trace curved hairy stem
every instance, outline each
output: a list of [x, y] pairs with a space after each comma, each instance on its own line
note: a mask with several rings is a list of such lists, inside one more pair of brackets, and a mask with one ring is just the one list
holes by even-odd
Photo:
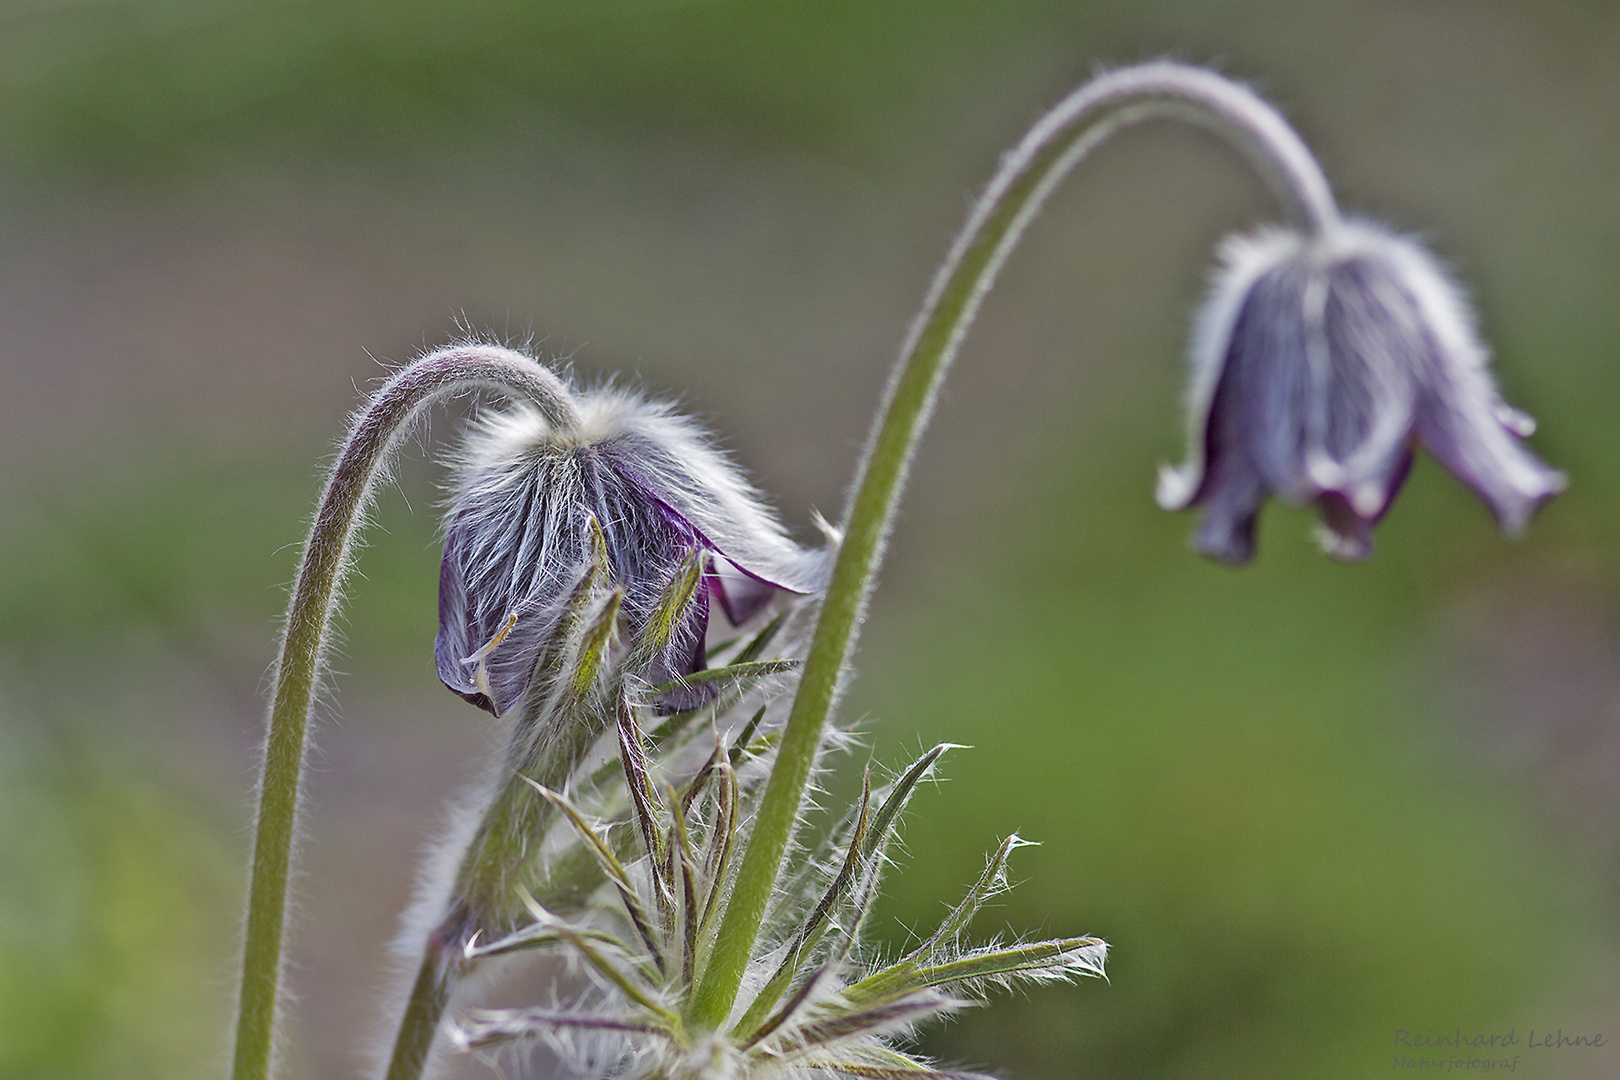
[[263, 754], [233, 1069], [234, 1080], [264, 1080], [269, 1075], [281, 972], [287, 889], [311, 709], [324, 668], [333, 617], [350, 560], [351, 545], [375, 484], [400, 436], [428, 404], [441, 397], [473, 389], [491, 389], [533, 403], [553, 426], [570, 429], [580, 422], [566, 387], [552, 372], [521, 354], [495, 346], [465, 345], [440, 349], [397, 372], [355, 417], [338, 461], [328, 480], [302, 557], [275, 671], [273, 699]]
[[834, 704], [844, 666], [852, 650], [915, 445], [931, 413], [942, 377], [1008, 255], [1054, 188], [1091, 149], [1119, 128], [1150, 118], [1170, 117], [1209, 128], [1234, 146], [1254, 165], [1301, 228], [1315, 234], [1336, 225], [1339, 215], [1326, 180], [1302, 141], [1273, 108], [1247, 89], [1210, 71], [1159, 61], [1102, 75], [1077, 90], [1042, 118], [1004, 160], [955, 241], [903, 343], [845, 515], [843, 539], [781, 745], [712, 956], [689, 1007], [689, 1022], [701, 1029], [716, 1030], [730, 1014], [796, 820], [823, 726]]

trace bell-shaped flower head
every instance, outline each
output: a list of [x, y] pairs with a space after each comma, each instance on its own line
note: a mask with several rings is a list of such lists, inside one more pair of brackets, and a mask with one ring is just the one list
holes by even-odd
[[1502, 403], [1488, 370], [1488, 358], [1461, 290], [1416, 242], [1363, 222], [1337, 222], [1313, 237], [1278, 229], [1230, 239], [1194, 332], [1188, 462], [1161, 472], [1158, 499], [1166, 509], [1203, 508], [1194, 544], [1205, 555], [1240, 564], [1253, 556], [1255, 516], [1268, 493], [1296, 506], [1315, 502], [1322, 518], [1320, 540], [1330, 556], [1356, 560], [1371, 552], [1371, 533], [1409, 473], [1415, 446], [1424, 446], [1489, 506], [1503, 532], [1518, 534], [1542, 501], [1563, 489], [1566, 480], [1519, 444], [1535, 428], [1532, 420]]
[[[666, 648], [633, 674], [651, 685], [677, 679], [703, 669], [711, 597], [734, 625], [758, 613], [777, 589], [809, 594], [825, 586], [830, 552], [796, 545], [750, 484], [697, 423], [632, 392], [611, 387], [574, 393], [580, 424], [573, 430], [557, 430], [535, 410], [519, 407], [486, 415], [468, 436], [453, 469], [440, 580], [440, 627], [435, 649], [439, 676], [450, 689], [498, 716], [506, 712], [528, 688], [569, 597], [591, 563], [593, 544], [604, 544], [611, 586], [622, 590], [621, 628], [632, 640], [640, 633], [672, 576], [696, 554], [703, 560], [704, 586], [695, 592]], [[666, 693], [659, 702], [667, 709], [692, 708], [706, 698], [701, 686]]]

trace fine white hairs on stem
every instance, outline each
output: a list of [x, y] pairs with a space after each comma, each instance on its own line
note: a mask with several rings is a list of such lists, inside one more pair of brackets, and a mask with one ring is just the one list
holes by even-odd
[[400, 438], [420, 412], [436, 399], [473, 390], [492, 390], [527, 402], [558, 427], [572, 427], [578, 420], [564, 385], [549, 370], [523, 355], [494, 345], [462, 344], [439, 349], [398, 371], [375, 393], [355, 416], [338, 460], [330, 474], [303, 553], [287, 615], [273, 681], [273, 698], [263, 751], [232, 1073], [234, 1080], [266, 1080], [271, 1070], [276, 1015], [279, 1008], [288, 878], [295, 841], [310, 714], [325, 668], [333, 621], [354, 542], [377, 480]]

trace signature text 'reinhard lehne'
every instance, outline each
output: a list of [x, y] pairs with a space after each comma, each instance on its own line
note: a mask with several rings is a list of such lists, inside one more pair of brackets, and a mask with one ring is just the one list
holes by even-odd
[[1607, 1036], [1601, 1033], [1586, 1034], [1567, 1033], [1561, 1028], [1550, 1030], [1532, 1028], [1522, 1037], [1514, 1027], [1504, 1034], [1464, 1034], [1460, 1028], [1449, 1034], [1436, 1034], [1432, 1028], [1422, 1032], [1406, 1029], [1395, 1029], [1395, 1039], [1397, 1048], [1428, 1049], [1438, 1048], [1503, 1049], [1522, 1046], [1527, 1049], [1561, 1049], [1581, 1047], [1594, 1048], [1608, 1045]]

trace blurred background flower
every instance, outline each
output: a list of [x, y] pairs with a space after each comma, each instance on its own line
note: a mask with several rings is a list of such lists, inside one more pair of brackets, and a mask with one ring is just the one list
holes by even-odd
[[[1589, 3], [1313, 2], [812, 2], [298, 3], [19, 0], [0, 11], [0, 968], [0, 1074], [19, 1077], [210, 1076], [224, 1068], [263, 676], [319, 470], [362, 386], [464, 324], [572, 356], [581, 375], [626, 371], [711, 421], [809, 544], [812, 506], [835, 515], [893, 351], [966, 205], [1031, 118], [1100, 64], [1170, 54], [1258, 80], [1321, 156], [1345, 207], [1422, 233], [1472, 287], [1505, 396], [1542, 421], [1533, 447], [1574, 482], [1517, 545], [1500, 540], [1486, 511], [1422, 459], [1369, 565], [1337, 567], [1315, 554], [1305, 512], [1267, 509], [1258, 564], [1239, 574], [1189, 555], [1185, 521], [1152, 506], [1153, 467], [1180, 454], [1184, 333], [1217, 237], [1274, 215], [1257, 183], [1216, 142], [1163, 125], [1126, 132], [1079, 171], [1010, 265], [966, 347], [924, 448], [864, 641], [849, 715], [867, 714], [882, 758], [944, 739], [978, 745], [952, 762], [950, 800], [921, 791], [876, 929], [899, 946], [982, 869], [982, 850], [1011, 831], [1045, 842], [1020, 861], [1021, 887], [979, 925], [1107, 936], [1112, 983], [1037, 990], [928, 1034], [924, 1052], [1017, 1077], [1363, 1075], [1389, 1067], [1396, 1028], [1620, 1031], [1614, 860], [1620, 838], [1620, 446], [1612, 436], [1620, 353], [1620, 11]], [[417, 851], [498, 731], [443, 692], [434, 676], [436, 468], [409, 454], [360, 563], [338, 698], [319, 742], [294, 944], [296, 1074], [346, 1075], [379, 1016], [381, 972]], [[1613, 1076], [1616, 1056], [1564, 1050], [1526, 1061], [1536, 1077]]]

